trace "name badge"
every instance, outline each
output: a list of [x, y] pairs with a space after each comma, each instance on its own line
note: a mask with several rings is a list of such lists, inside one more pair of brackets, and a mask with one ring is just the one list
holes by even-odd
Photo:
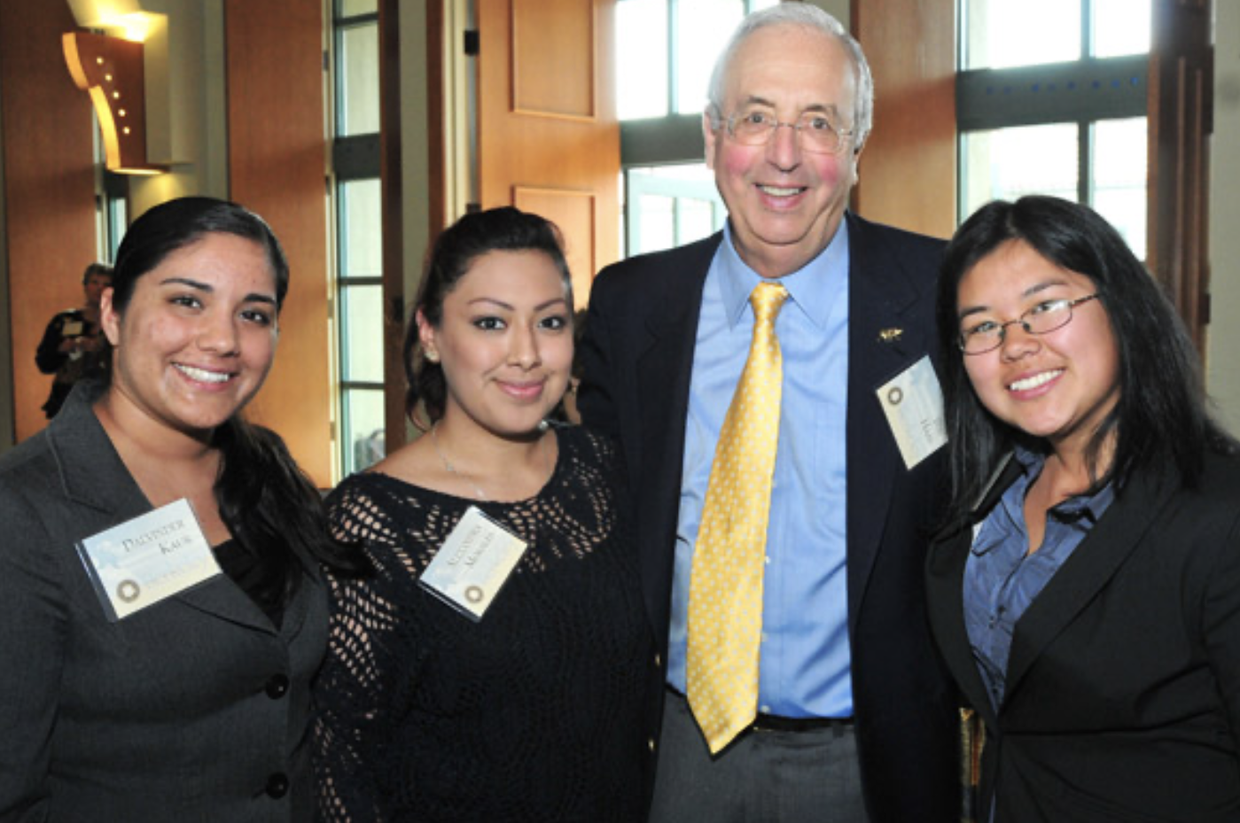
[[221, 571], [189, 502], [182, 499], [82, 540], [77, 545], [78, 552], [109, 620], [114, 622], [209, 579]]
[[73, 337], [82, 336], [84, 332], [84, 325], [82, 321], [70, 320], [63, 323], [61, 331], [62, 337]]
[[929, 357], [924, 357], [876, 391], [907, 468], [911, 469], [946, 443], [947, 437], [941, 389]]
[[475, 506], [470, 506], [418, 580], [420, 585], [475, 622], [480, 621], [527, 548], [526, 542], [493, 521]]

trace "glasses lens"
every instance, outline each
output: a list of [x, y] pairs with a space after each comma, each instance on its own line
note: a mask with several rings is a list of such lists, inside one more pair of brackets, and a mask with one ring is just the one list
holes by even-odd
[[1044, 334], [1057, 329], [1068, 323], [1072, 316], [1072, 310], [1070, 302], [1065, 300], [1060, 300], [1035, 309], [1025, 314], [1021, 319], [1032, 334]]
[[1000, 342], [1000, 333], [998, 329], [993, 332], [962, 332], [960, 336], [960, 347], [965, 354], [980, 354], [996, 348]]
[[739, 142], [745, 144], [762, 144], [768, 139], [774, 122], [773, 118], [761, 112], [745, 112], [732, 115], [729, 121], [731, 135]]
[[841, 134], [833, 126], [827, 117], [820, 115], [804, 115], [799, 119], [798, 129], [802, 142], [802, 147], [807, 150], [822, 153], [835, 153], [841, 145]]

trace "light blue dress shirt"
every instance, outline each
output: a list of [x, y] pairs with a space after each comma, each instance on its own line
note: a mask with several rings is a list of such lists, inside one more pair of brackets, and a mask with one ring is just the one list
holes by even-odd
[[[848, 354], [848, 233], [843, 224], [827, 248], [802, 269], [780, 279], [790, 294], [775, 322], [783, 360], [782, 406], [767, 539], [758, 711], [788, 717], [847, 717], [852, 715], [846, 569], [846, 429]], [[668, 684], [684, 693], [688, 602], [693, 553], [714, 454], [722, 424], [748, 354], [755, 316], [747, 298], [762, 278], [737, 256], [728, 227], [705, 280], [690, 385], [671, 608]]]

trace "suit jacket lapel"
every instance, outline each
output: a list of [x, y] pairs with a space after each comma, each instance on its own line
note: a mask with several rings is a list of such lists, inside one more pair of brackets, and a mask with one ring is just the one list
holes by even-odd
[[679, 508], [685, 432], [694, 352], [703, 285], [723, 233], [718, 233], [704, 242], [693, 244], [661, 257], [662, 269], [655, 280], [661, 288], [646, 298], [655, 310], [648, 314], [635, 348], [638, 380], [639, 438], [643, 451], [635, 492], [640, 514], [640, 540], [643, 569], [646, 579], [661, 581], [668, 585], [646, 586], [647, 606], [657, 628], [666, 633], [670, 607], [667, 592], [672, 572], [673, 553], [667, 548], [674, 542]]
[[878, 548], [897, 471], [905, 471], [903, 460], [875, 394], [877, 388], [913, 364], [926, 352], [925, 332], [917, 322], [910, 322], [905, 313], [920, 294], [904, 277], [902, 262], [868, 224], [849, 213], [846, 224], [849, 231], [849, 346], [847, 420], [847, 518], [849, 615], [851, 624], [855, 622]]
[[1034, 601], [1016, 624], [1010, 652], [1006, 682], [1006, 699], [1010, 699], [1018, 690], [1022, 680], [1041, 653], [1093, 600], [1136, 548], [1144, 534], [1175, 491], [1174, 483], [1159, 484], [1153, 473], [1143, 472], [1133, 478]]
[[1020, 471], [1020, 466], [1009, 459], [1004, 462], [1004, 469], [975, 509], [973, 517], [937, 537], [931, 547], [927, 562], [927, 603], [936, 641], [969, 705], [982, 714], [992, 726], [998, 721], [974, 659], [965, 623], [963, 604], [963, 577], [973, 538], [973, 524], [981, 520], [993, 507]]
[[[91, 381], [76, 388], [46, 431], [59, 471], [61, 484], [68, 499], [109, 514], [119, 524], [151, 511], [152, 506], [124, 464], [94, 413], [91, 405], [103, 388]], [[275, 629], [260, 608], [234, 583], [224, 575], [219, 575], [172, 598], [200, 610], [233, 622], [270, 632]]]

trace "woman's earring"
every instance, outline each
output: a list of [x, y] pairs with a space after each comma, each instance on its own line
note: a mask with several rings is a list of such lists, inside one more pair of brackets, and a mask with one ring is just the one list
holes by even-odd
[[426, 360], [431, 363], [439, 363], [439, 355], [437, 351], [433, 350], [426, 350], [424, 355]]

